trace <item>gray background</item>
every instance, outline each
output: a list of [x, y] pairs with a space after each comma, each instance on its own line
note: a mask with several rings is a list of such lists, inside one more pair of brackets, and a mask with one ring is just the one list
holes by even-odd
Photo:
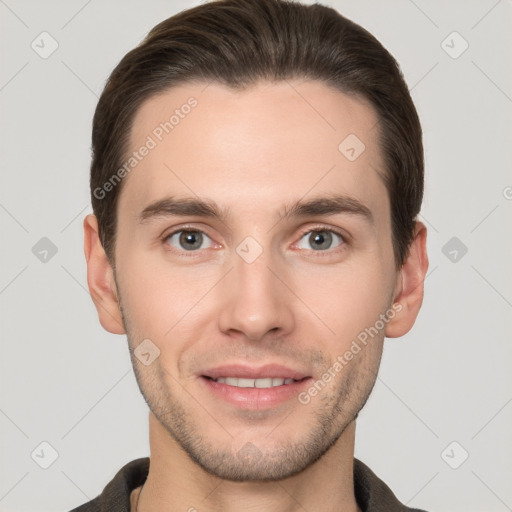
[[[429, 228], [430, 265], [423, 308], [413, 331], [401, 339], [387, 340], [380, 375], [373, 394], [359, 419], [355, 453], [386, 481], [401, 500], [410, 505], [438, 511], [512, 511], [512, 452], [511, 319], [512, 297], [511, 244], [512, 176], [511, 171], [512, 93], [511, 52], [512, 4], [510, 0], [452, 1], [401, 0], [380, 2], [331, 0], [325, 2], [371, 31], [399, 60], [423, 123], [427, 166], [426, 191], [422, 218]], [[125, 462], [149, 454], [147, 412], [132, 371], [125, 337], [112, 335], [102, 330], [87, 289], [82, 243], [82, 218], [91, 211], [88, 188], [91, 118], [102, 87], [112, 68], [156, 23], [198, 1], [40, 1], [0, 0], [1, 73], [0, 78], [2, 187], [0, 192], [1, 252], [0, 268], [1, 346], [1, 460], [0, 511], [66, 511], [96, 496]], [[30, 47], [33, 41], [48, 52], [52, 42], [40, 32], [47, 31], [59, 46], [46, 60]], [[46, 236], [58, 251], [43, 253], [49, 241], [38, 242]], [[470, 47], [460, 56], [466, 40]]]

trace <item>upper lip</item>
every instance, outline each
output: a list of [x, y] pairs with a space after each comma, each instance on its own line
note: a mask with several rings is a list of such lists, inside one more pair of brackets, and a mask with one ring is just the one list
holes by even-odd
[[228, 365], [222, 365], [202, 372], [202, 375], [210, 378], [217, 379], [220, 377], [230, 377], [256, 379], [265, 378], [290, 378], [296, 380], [301, 380], [309, 375], [302, 372], [279, 364], [267, 364], [263, 366], [254, 367], [238, 364], [232, 364]]

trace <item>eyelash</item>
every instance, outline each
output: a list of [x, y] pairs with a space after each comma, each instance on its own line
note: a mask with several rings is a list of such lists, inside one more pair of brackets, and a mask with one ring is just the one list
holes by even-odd
[[[348, 245], [348, 237], [340, 231], [327, 226], [320, 225], [300, 232], [299, 241], [308, 233], [319, 232], [328, 232], [336, 234], [341, 238], [342, 242], [337, 248], [320, 251], [309, 250], [309, 252], [313, 253], [313, 257], [322, 257], [331, 256], [344, 250], [346, 245]], [[181, 226], [180, 228], [164, 235], [161, 239], [163, 244], [169, 246], [167, 243], [170, 238], [174, 235], [181, 232], [197, 232], [205, 235], [211, 239], [205, 231], [195, 228], [192, 226]], [[179, 253], [185, 257], [196, 257], [200, 256], [200, 250], [192, 251], [179, 250]], [[178, 251], [174, 249], [167, 249], [172, 252]]]

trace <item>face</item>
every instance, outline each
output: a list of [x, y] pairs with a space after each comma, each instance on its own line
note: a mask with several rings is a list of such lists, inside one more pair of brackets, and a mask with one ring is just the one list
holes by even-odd
[[[261, 84], [236, 92], [217, 84], [184, 84], [147, 101], [137, 112], [131, 135], [131, 151], [155, 143], [125, 178], [118, 206], [115, 282], [138, 384], [150, 408], [168, 435], [205, 471], [230, 480], [273, 480], [297, 474], [319, 459], [337, 441], [364, 404], [374, 384], [380, 360], [386, 322], [390, 316], [399, 281], [393, 257], [389, 199], [382, 177], [384, 167], [377, 139], [377, 117], [370, 105], [314, 81]], [[171, 128], [161, 126], [177, 108], [178, 112]], [[146, 365], [136, 355], [138, 346], [144, 355]]]

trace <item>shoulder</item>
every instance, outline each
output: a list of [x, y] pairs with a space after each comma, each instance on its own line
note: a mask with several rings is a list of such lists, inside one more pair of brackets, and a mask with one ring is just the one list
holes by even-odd
[[371, 469], [358, 459], [354, 459], [354, 487], [356, 499], [363, 512], [427, 512], [423, 510], [410, 508], [400, 502], [386, 483], [377, 477], [377, 476]]
[[101, 494], [92, 500], [70, 511], [71, 512], [130, 512], [130, 496], [132, 491], [138, 487], [142, 486], [148, 476], [150, 459], [147, 457], [134, 460], [128, 463], [119, 470], [111, 481], [106, 486]]

